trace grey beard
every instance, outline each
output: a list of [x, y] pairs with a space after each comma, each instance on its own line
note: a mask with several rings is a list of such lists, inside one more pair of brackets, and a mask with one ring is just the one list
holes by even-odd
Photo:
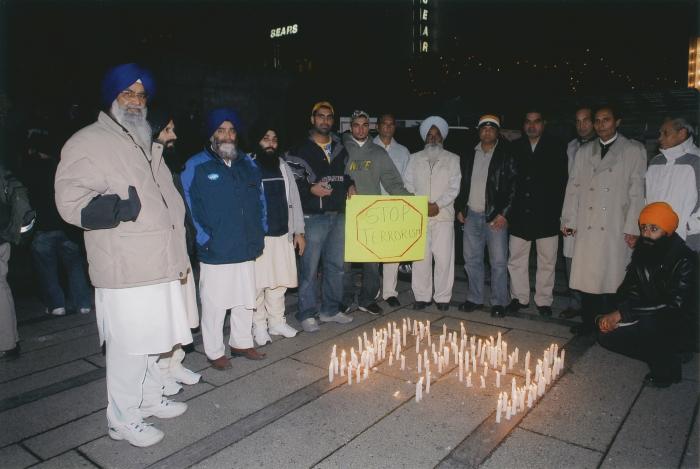
[[237, 150], [235, 144], [231, 143], [221, 143], [213, 142], [212, 145], [213, 150], [223, 159], [229, 161], [237, 159]]
[[150, 152], [152, 140], [151, 138], [152, 132], [151, 126], [146, 119], [147, 111], [147, 107], [139, 108], [141, 112], [137, 113], [128, 112], [126, 109], [121, 107], [115, 99], [112, 104], [110, 111], [112, 115], [121, 125], [127, 129], [137, 143], [143, 148]]
[[429, 143], [425, 145], [425, 149], [426, 149], [428, 153], [436, 153], [442, 149], [443, 145], [439, 143]]

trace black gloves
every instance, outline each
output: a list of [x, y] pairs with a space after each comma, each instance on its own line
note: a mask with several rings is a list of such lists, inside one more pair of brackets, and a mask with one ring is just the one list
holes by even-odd
[[118, 211], [117, 218], [120, 221], [135, 221], [141, 209], [141, 203], [136, 188], [133, 186], [129, 186], [128, 191], [129, 198], [125, 200], [121, 200], [118, 202], [117, 211]]
[[81, 212], [81, 225], [87, 229], [107, 229], [116, 227], [120, 222], [133, 221], [137, 219], [141, 209], [141, 203], [135, 186], [129, 186], [128, 191], [129, 198], [125, 200], [120, 199], [118, 195], [114, 194], [98, 196], [91, 200], [88, 204]]

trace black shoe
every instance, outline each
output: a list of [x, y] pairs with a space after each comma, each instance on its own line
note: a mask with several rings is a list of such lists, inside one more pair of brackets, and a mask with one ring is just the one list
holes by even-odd
[[13, 360], [19, 358], [20, 354], [20, 347], [19, 343], [16, 343], [15, 347], [12, 349], [5, 351], [0, 351], [0, 359], [2, 359]]
[[680, 377], [676, 379], [662, 380], [656, 378], [650, 371], [644, 378], [644, 384], [645, 384], [651, 387], [660, 388], [666, 388], [670, 386], [675, 383], [677, 383], [681, 381]]
[[366, 306], [359, 306], [358, 309], [360, 310], [376, 316], [381, 315], [383, 314], [383, 310], [377, 303], [373, 302]]
[[552, 315], [552, 310], [550, 306], [538, 306], [537, 308], [540, 315], [540, 316], [547, 317], [551, 317]]
[[482, 307], [484, 305], [480, 304], [476, 304], [471, 302], [467, 300], [459, 306], [459, 310], [463, 312], [472, 312]]
[[415, 301], [413, 305], [413, 310], [422, 310], [426, 308], [426, 307], [430, 305], [430, 303], [428, 302], [419, 301]]
[[345, 313], [343, 314], [348, 314], [352, 312], [356, 309], [356, 305], [355, 304], [351, 304], [348, 306], [340, 302], [339, 307], [339, 311]]
[[567, 319], [571, 319], [581, 314], [581, 311], [572, 308], [568, 308], [564, 310], [559, 314], [559, 318]]
[[581, 323], [583, 324], [578, 324], [573, 326], [570, 328], [570, 332], [576, 335], [587, 335], [591, 334], [595, 332], [595, 327], [589, 324], [585, 324]]
[[393, 307], [397, 307], [401, 306], [401, 304], [397, 297], [393, 296], [391, 297], [390, 297], [385, 300], [389, 306]]
[[436, 303], [438, 311], [448, 311], [450, 307], [450, 304], [448, 303]]
[[502, 318], [506, 316], [506, 309], [504, 306], [496, 305], [491, 307], [491, 317], [493, 317]]
[[521, 309], [529, 307], [529, 303], [525, 304], [521, 304], [517, 299], [513, 299], [506, 309], [509, 315], [513, 315], [517, 313]]

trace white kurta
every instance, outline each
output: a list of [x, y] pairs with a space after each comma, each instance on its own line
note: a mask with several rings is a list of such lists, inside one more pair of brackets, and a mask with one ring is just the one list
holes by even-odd
[[195, 281], [191, 269], [189, 269], [187, 276], [184, 282], [181, 281], [183, 297], [184, 298], [187, 315], [188, 324], [191, 330], [199, 327], [199, 312], [197, 304], [196, 290]]
[[177, 344], [187, 344], [193, 341], [188, 323], [182, 285], [180, 280], [145, 286], [117, 289], [95, 288], [96, 315], [100, 342], [112, 341], [129, 354], [136, 355], [158, 354], [168, 352]]
[[278, 236], [265, 236], [264, 241], [265, 245], [263, 254], [255, 260], [255, 268], [256, 286], [258, 290], [266, 288], [275, 288], [280, 287], [293, 288], [297, 286], [298, 281], [296, 261], [293, 243], [289, 239], [288, 234]]

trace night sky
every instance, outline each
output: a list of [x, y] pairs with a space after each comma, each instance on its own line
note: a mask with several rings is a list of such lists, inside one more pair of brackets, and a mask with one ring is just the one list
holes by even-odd
[[[59, 1], [1, 1], [0, 87], [16, 107], [24, 109], [40, 106], [60, 107], [74, 101], [94, 106], [100, 77], [109, 65], [136, 60], [154, 69], [161, 85], [160, 99], [182, 107], [197, 100], [202, 78], [216, 74], [220, 83], [248, 83], [240, 88], [256, 100], [267, 93], [262, 83], [271, 83], [269, 98], [254, 111], [255, 103], [240, 103], [234, 92], [211, 93], [197, 104], [204, 108], [219, 99], [235, 101], [251, 113], [269, 112], [269, 107], [284, 107], [287, 116], [294, 116], [317, 98], [331, 98], [349, 114], [350, 108], [363, 107], [374, 113], [389, 107], [413, 118], [431, 107], [472, 106], [478, 111], [540, 100], [548, 103], [588, 96], [613, 96], [621, 93], [681, 89], [686, 87], [689, 37], [698, 35], [698, 1], [614, 1], [584, 0], [527, 2], [511, 0], [473, 1], [430, 0], [436, 3], [437, 51], [429, 56], [416, 58], [412, 53], [412, 0], [323, 2], [279, 1]], [[283, 71], [272, 70], [273, 41], [269, 37], [270, 27], [299, 24], [299, 35], [279, 40]]]

